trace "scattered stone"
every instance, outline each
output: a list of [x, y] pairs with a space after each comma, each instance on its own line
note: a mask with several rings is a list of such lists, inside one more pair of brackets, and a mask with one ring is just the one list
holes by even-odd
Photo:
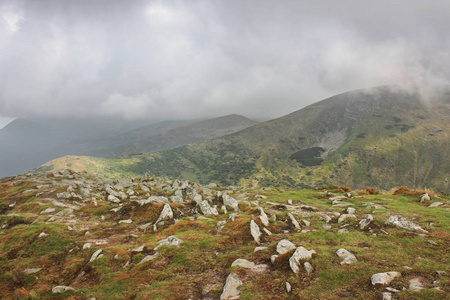
[[299, 266], [301, 261], [308, 260], [312, 258], [312, 255], [316, 253], [314, 250], [308, 250], [301, 246], [296, 249], [296, 250], [289, 260], [290, 266], [292, 270], [294, 273], [298, 274], [299, 270], [300, 270]]
[[352, 214], [342, 214], [338, 219], [338, 223], [342, 223], [343, 222], [347, 219], [356, 219], [356, 216]]
[[29, 269], [25, 269], [23, 272], [27, 274], [34, 274], [39, 272], [43, 269], [41, 268], [27, 268]]
[[414, 278], [409, 280], [409, 289], [413, 291], [419, 291], [424, 288], [422, 282], [421, 283], [420, 278]]
[[373, 216], [370, 214], [369, 214], [364, 217], [364, 218], [360, 220], [359, 225], [360, 230], [364, 230], [373, 220]]
[[448, 272], [439, 270], [435, 272], [438, 274], [436, 275], [442, 276], [448, 274], [446, 273]]
[[221, 220], [223, 221], [218, 221], [217, 226], [217, 230], [220, 231], [223, 229], [226, 223], [226, 220]]
[[276, 260], [278, 257], [278, 255], [272, 255], [270, 258], [271, 263], [274, 265], [276, 261]]
[[288, 293], [290, 293], [292, 288], [290, 283], [288, 282], [287, 281], [285, 285], [286, 285], [287, 294]]
[[243, 283], [235, 274], [231, 273], [227, 278], [223, 291], [220, 297], [221, 300], [235, 299], [239, 299], [239, 297], [240, 293], [239, 288]]
[[123, 223], [130, 224], [133, 222], [131, 219], [126, 219], [128, 220], [121, 220], [120, 219], [119, 224]]
[[263, 208], [260, 207], [258, 208], [260, 212], [260, 219], [264, 226], [268, 226], [269, 225], [269, 221], [267, 216], [263, 209]]
[[309, 276], [314, 270], [313, 266], [308, 262], [306, 262], [303, 264], [305, 271], [306, 271]]
[[386, 287], [386, 290], [390, 292], [394, 292], [397, 293], [402, 292], [400, 290], [390, 287]]
[[115, 196], [110, 194], [109, 196], [108, 194], [107, 200], [114, 203], [119, 203], [122, 201], [120, 200]]
[[201, 212], [205, 215], [217, 215], [219, 214], [216, 208], [210, 206], [209, 202], [206, 200], [204, 200], [200, 202], [199, 205]]
[[287, 205], [292, 205], [293, 203], [292, 199], [288, 199], [287, 203], [289, 204]]
[[279, 241], [277, 245], [276, 250], [278, 254], [284, 254], [296, 248], [295, 244], [286, 239], [283, 239]]
[[392, 298], [392, 293], [388, 292], [382, 292], [382, 300], [391, 300]]
[[234, 211], [239, 211], [239, 209], [238, 204], [239, 204], [237, 200], [230, 196], [226, 194], [223, 194], [222, 197], [224, 205], [227, 206], [232, 207]]
[[439, 244], [435, 242], [436, 241], [428, 240], [428, 243], [432, 245], [436, 246]]
[[298, 222], [295, 218], [291, 213], [288, 213], [287, 215], [289, 218], [292, 224], [297, 230], [301, 230], [301, 228]]
[[90, 262], [91, 262], [98, 258], [102, 251], [102, 249], [98, 249], [100, 250], [95, 251], [91, 257], [89, 261]]
[[379, 273], [372, 275], [371, 280], [372, 285], [378, 285], [376, 284], [383, 285], [387, 285], [391, 283], [395, 278], [400, 277], [401, 277], [401, 273], [400, 272], [392, 271], [391, 272]]
[[145, 246], [144, 245], [131, 249], [132, 252], [136, 252], [139, 253], [144, 251], [145, 250]]
[[352, 207], [348, 207], [346, 211], [347, 211], [348, 214], [354, 214], [356, 211], [356, 209]]
[[150, 261], [158, 257], [160, 254], [161, 253], [157, 252], [156, 253], [152, 255], [148, 255], [143, 258], [139, 263], [139, 264], [146, 263], [144, 262]]
[[407, 266], [403, 266], [401, 267], [408, 270], [412, 270], [412, 267]]
[[74, 291], [74, 288], [67, 286], [56, 286], [52, 289], [52, 293], [62, 293], [70, 291]]
[[232, 263], [231, 267], [238, 267], [247, 268], [251, 268], [255, 266], [255, 263], [252, 262], [245, 259], [237, 259]]
[[158, 246], [157, 246], [153, 249], [156, 250], [160, 247], [163, 246], [175, 246], [179, 247], [182, 242], [183, 244], [183, 240], [180, 239], [172, 235], [165, 239], [161, 240], [158, 242]]
[[329, 229], [333, 228], [332, 227], [330, 224], [326, 224], [322, 225], [323, 228], [328, 230]]
[[253, 252], [261, 251], [269, 248], [267, 247], [255, 247], [254, 251]]
[[48, 208], [46, 209], [39, 214], [50, 214], [54, 212], [55, 212], [56, 209], [54, 208]]
[[431, 199], [429, 195], [427, 194], [429, 193], [426, 193], [422, 195], [420, 199], [420, 203], [422, 203], [426, 201], [431, 201]]
[[351, 264], [357, 262], [357, 260], [354, 254], [343, 248], [341, 248], [336, 251], [337, 256], [342, 259], [342, 260], [340, 264], [342, 265], [347, 264]]
[[83, 248], [83, 250], [91, 248], [92, 244], [93, 243], [85, 243], [83, 246], [82, 250]]
[[264, 233], [270, 236], [271, 234], [272, 236], [272, 231], [271, 233], [268, 229], [264, 227], [263, 229]]
[[44, 232], [41, 232], [38, 237], [38, 238], [42, 238], [43, 237], [48, 236], [48, 234]]
[[258, 244], [260, 244], [260, 238], [262, 234], [259, 227], [254, 220], [251, 220], [250, 224], [250, 228], [251, 234], [254, 239], [257, 243]]
[[169, 204], [165, 204], [158, 219], [156, 223], [162, 220], [169, 219], [173, 219], [174, 214], [173, 213], [171, 206]]
[[308, 221], [303, 219], [302, 222], [305, 226], [309, 226], [312, 224]]
[[399, 215], [394, 215], [396, 216], [390, 216], [388, 220], [387, 220], [385, 224], [390, 225], [391, 225], [402, 228], [412, 230], [417, 230], [428, 233], [427, 231], [423, 229], [418, 225], [414, 223]]
[[184, 201], [182, 197], [178, 196], [174, 195], [176, 196], [172, 196], [171, 198], [171, 202], [174, 203], [183, 203]]
[[427, 207], [433, 208], [436, 207], [438, 207], [444, 204], [443, 202], [435, 202], [431, 204]]

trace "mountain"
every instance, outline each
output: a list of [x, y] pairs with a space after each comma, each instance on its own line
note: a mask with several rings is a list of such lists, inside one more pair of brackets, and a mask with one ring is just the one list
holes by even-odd
[[[196, 143], [230, 134], [259, 123], [240, 115], [233, 114], [225, 116], [201, 121], [189, 124], [172, 129], [163, 131], [157, 134], [128, 143], [122, 143], [122, 146], [110, 148], [105, 147], [104, 149], [97, 151], [91, 151], [90, 155], [104, 157], [122, 156], [153, 151], [158, 151], [176, 148], [187, 144]], [[120, 136], [126, 138], [131, 134], [127, 133]], [[130, 133], [137, 133], [142, 131], [140, 129]]]
[[65, 168], [74, 161], [78, 161], [77, 168], [110, 175], [140, 175], [147, 171], [157, 176], [172, 178], [185, 178], [203, 183], [215, 181], [226, 185], [237, 184], [255, 186], [313, 187], [327, 185], [348, 185], [354, 188], [369, 186], [385, 189], [405, 185], [411, 188], [431, 188], [448, 193], [448, 179], [450, 172], [449, 150], [450, 146], [450, 93], [442, 93], [438, 100], [426, 102], [417, 94], [406, 92], [398, 88], [386, 86], [353, 91], [334, 96], [277, 119], [261, 123], [224, 137], [167, 151], [110, 159], [68, 157], [45, 164], [40, 171], [55, 168]]

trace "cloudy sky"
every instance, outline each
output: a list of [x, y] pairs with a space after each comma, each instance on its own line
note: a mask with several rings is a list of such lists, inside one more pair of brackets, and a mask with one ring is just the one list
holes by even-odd
[[0, 0], [0, 126], [12, 118], [28, 116], [109, 116], [128, 119], [156, 118], [161, 119], [194, 118], [238, 113], [251, 117], [277, 117], [332, 95], [354, 89], [387, 84], [399, 84], [410, 88], [447, 84], [450, 77], [450, 1], [396, 0], [365, 1], [361, 0], [300, 1], [248, 0], [75, 0]]

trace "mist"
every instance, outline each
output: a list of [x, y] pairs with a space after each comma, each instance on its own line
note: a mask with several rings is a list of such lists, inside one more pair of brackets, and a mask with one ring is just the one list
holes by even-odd
[[88, 0], [70, 1], [48, 0], [37, 1], [3, 0], [0, 8], [0, 126], [12, 118], [27, 117], [71, 117], [80, 118], [111, 117], [125, 120], [148, 119], [192, 119], [237, 113], [252, 118], [273, 118], [286, 114], [332, 95], [350, 90], [381, 85], [395, 85], [420, 92], [426, 98], [435, 87], [447, 85], [450, 77], [450, 38], [448, 34], [450, 1], [428, 3], [421, 1], [290, 1], [173, 1], [122, 1]]

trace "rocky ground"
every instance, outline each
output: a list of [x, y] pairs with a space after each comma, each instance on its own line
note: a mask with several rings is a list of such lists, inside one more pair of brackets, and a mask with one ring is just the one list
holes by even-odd
[[371, 189], [355, 192], [347, 188], [331, 187], [314, 190], [249, 189], [240, 187], [220, 187], [215, 184], [204, 186], [186, 181], [163, 181], [146, 176], [139, 178], [111, 179], [98, 175], [61, 170], [40, 175], [25, 175], [0, 179], [0, 294], [3, 299], [341, 299], [447, 299], [450, 291], [450, 210], [450, 197], [403, 188], [382, 195]]

